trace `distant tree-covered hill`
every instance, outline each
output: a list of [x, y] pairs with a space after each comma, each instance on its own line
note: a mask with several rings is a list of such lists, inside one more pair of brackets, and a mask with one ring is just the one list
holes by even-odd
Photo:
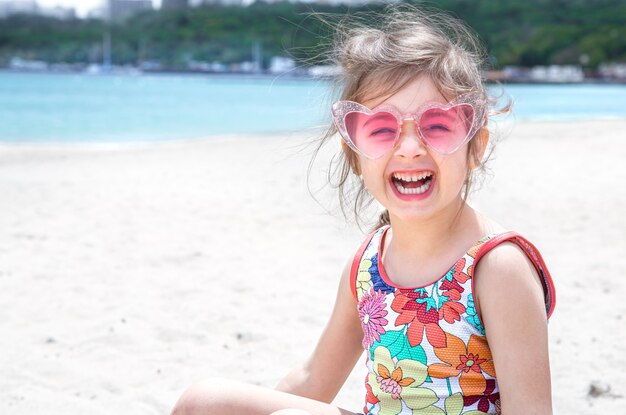
[[[321, 60], [320, 40], [328, 39], [330, 28], [310, 12], [328, 13], [330, 17], [365, 10], [381, 10], [382, 4], [372, 4], [359, 7], [335, 6], [283, 2], [270, 4], [258, 2], [246, 7], [208, 6], [185, 9], [142, 12], [125, 21], [111, 24], [96, 20], [61, 20], [38, 16], [15, 15], [0, 20], [0, 66], [15, 56], [52, 62], [101, 62], [103, 51], [102, 40], [105, 32], [110, 32], [113, 64], [134, 64], [152, 60], [161, 62], [167, 68], [183, 70], [191, 60], [228, 63], [251, 60], [255, 44], [266, 64], [272, 55], [292, 56], [302, 63], [314, 63]], [[418, 2], [427, 6], [445, 10], [463, 19], [477, 31], [488, 47], [492, 65], [497, 68], [507, 65], [532, 66], [542, 64], [581, 64], [590, 69], [604, 62], [626, 62], [626, 2], [618, 0], [440, 0], [436, 2]]]

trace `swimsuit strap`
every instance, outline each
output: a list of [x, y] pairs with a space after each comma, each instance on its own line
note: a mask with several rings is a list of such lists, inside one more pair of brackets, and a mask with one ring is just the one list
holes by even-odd
[[[543, 287], [547, 317], [550, 317], [554, 309], [556, 301], [555, 289], [553, 281], [549, 271], [538, 249], [528, 240], [517, 233], [512, 231], [508, 231], [494, 236], [482, 244], [476, 254], [474, 262], [474, 269], [476, 269], [476, 265], [482, 257], [494, 248], [504, 242], [512, 242], [519, 246], [531, 261], [535, 268], [540, 278]], [[475, 292], [473, 285], [475, 280], [472, 277], [472, 292]], [[478, 299], [475, 298], [476, 304], [478, 310]]]
[[350, 271], [350, 285], [352, 294], [355, 299], [358, 300], [356, 292], [356, 283], [358, 270], [361, 259], [370, 242], [376, 233], [380, 231], [381, 227], [370, 234], [361, 245], [355, 254], [352, 263]]

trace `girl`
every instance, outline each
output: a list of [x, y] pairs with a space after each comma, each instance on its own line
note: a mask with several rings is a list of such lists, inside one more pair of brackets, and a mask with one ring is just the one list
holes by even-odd
[[546, 320], [554, 306], [554, 290], [550, 275], [538, 251], [526, 239], [497, 225], [465, 203], [475, 171], [481, 167], [489, 139], [487, 124], [489, 104], [480, 74], [481, 51], [471, 31], [450, 17], [430, 16], [405, 5], [386, 9], [380, 29], [360, 25], [344, 32], [338, 44], [338, 59], [344, 74], [342, 98], [331, 107], [334, 125], [326, 136], [342, 135], [343, 168], [339, 180], [340, 194], [350, 178], [355, 177], [360, 190], [355, 200], [360, 201], [365, 190], [385, 208], [375, 231], [368, 236], [343, 270], [333, 313], [314, 351], [306, 363], [290, 372], [273, 391], [219, 380], [195, 385], [185, 392], [174, 409], [175, 414], [353, 414], [329, 405], [364, 350], [367, 373], [363, 413], [385, 415], [551, 414], [551, 393]]

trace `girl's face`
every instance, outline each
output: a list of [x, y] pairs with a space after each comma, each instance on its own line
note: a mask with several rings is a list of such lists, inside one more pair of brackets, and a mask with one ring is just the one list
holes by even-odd
[[[374, 161], [359, 155], [359, 165], [365, 186], [375, 199], [389, 210], [390, 216], [409, 221], [414, 220], [418, 221], [431, 219], [445, 212], [456, 214], [463, 202], [461, 192], [468, 171], [467, 160], [468, 143], [464, 145], [452, 154], [443, 156], [431, 150], [422, 142], [414, 122], [409, 120], [404, 122], [398, 143], [389, 153]], [[369, 108], [373, 108], [382, 104], [393, 105], [402, 113], [414, 113], [424, 104], [431, 102], [447, 103], [446, 99], [440, 94], [435, 85], [429, 77], [423, 76], [408, 84], [397, 93], [383, 100], [368, 101], [361, 103]]]

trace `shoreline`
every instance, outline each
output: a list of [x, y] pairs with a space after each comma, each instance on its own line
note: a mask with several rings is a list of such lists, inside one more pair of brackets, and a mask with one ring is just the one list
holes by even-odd
[[[126, 76], [131, 77], [146, 76], [184, 76], [218, 78], [274, 79], [301, 81], [317, 81], [322, 80], [331, 81], [336, 78], [329, 76], [315, 76], [306, 74], [290, 73], [248, 73], [242, 72], [238, 73], [169, 70], [158, 71], [144, 70], [133, 67], [129, 68], [121, 67], [117, 69], [113, 69], [95, 73], [91, 73], [86, 70], [19, 70], [8, 68], [0, 68], [0, 74], [4, 73], [19, 74], [48, 74], [57, 75], [74, 74], [72, 75], [81, 74], [93, 76]], [[551, 81], [543, 80], [535, 81], [520, 78], [522, 79], [509, 79], [505, 81], [498, 79], [487, 79], [484, 84], [489, 85], [563, 85], [626, 85], [626, 79], [616, 79], [586, 78], [581, 81]]]

